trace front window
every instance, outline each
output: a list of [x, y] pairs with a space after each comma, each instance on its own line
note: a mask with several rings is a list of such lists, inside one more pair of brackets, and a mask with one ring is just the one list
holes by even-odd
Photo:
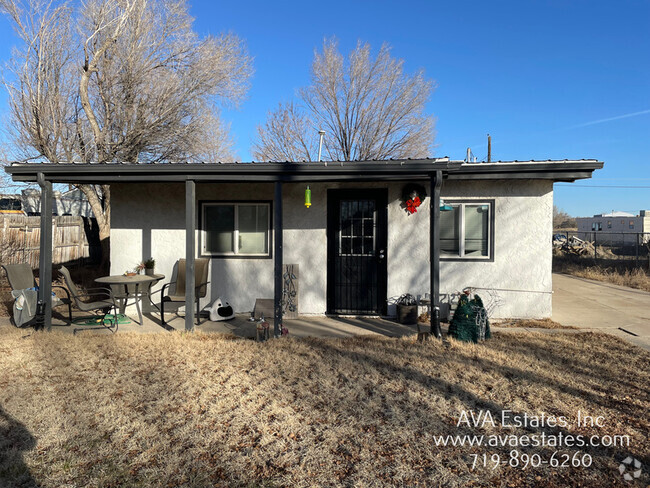
[[451, 206], [452, 210], [440, 210], [440, 234], [441, 258], [488, 259], [493, 258], [493, 202], [453, 202], [445, 199], [446, 203]]
[[634, 229], [634, 221], [629, 221], [629, 229]]
[[203, 203], [201, 207], [201, 252], [202, 256], [269, 256], [270, 216], [270, 203], [223, 203]]

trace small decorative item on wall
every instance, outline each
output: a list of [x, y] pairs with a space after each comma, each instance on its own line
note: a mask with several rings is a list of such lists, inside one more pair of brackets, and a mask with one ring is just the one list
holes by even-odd
[[311, 191], [309, 186], [308, 185], [305, 191], [305, 207], [308, 208], [311, 206]]
[[299, 279], [299, 264], [284, 264], [282, 277], [284, 282], [282, 299], [283, 317], [286, 319], [297, 319], [298, 315]]
[[410, 183], [405, 186], [403, 190], [402, 199], [403, 200], [402, 207], [405, 208], [406, 212], [410, 215], [417, 212], [417, 208], [422, 204], [424, 200], [427, 196], [426, 191], [424, 187], [420, 185]]
[[447, 203], [443, 200], [441, 198], [440, 203], [440, 211], [451, 211], [453, 210], [453, 206]]

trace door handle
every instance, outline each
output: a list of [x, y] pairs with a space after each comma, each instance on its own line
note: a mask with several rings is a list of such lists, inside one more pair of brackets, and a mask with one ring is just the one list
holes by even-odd
[[380, 249], [378, 252], [378, 257], [380, 260], [385, 259], [385, 251], [384, 249]]

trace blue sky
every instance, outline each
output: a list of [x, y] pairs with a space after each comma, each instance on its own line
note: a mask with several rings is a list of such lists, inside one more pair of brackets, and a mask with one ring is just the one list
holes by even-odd
[[[591, 180], [555, 187], [555, 203], [573, 215], [587, 215], [614, 210], [637, 211], [650, 205], [650, 1], [627, 0], [619, 2], [559, 1], [432, 2], [403, 1], [257, 2], [221, 2], [193, 0], [191, 10], [196, 19], [195, 29], [202, 34], [230, 31], [245, 39], [254, 61], [255, 73], [248, 97], [237, 110], [224, 110], [223, 117], [230, 122], [240, 160], [251, 160], [250, 147], [257, 125], [263, 123], [269, 110], [293, 97], [296, 89], [308, 83], [313, 50], [321, 46], [323, 39], [336, 35], [345, 53], [360, 40], [369, 42], [376, 49], [385, 41], [392, 45], [394, 56], [404, 59], [407, 72], [421, 68], [438, 84], [428, 108], [437, 118], [436, 156], [464, 159], [467, 146], [481, 159], [487, 154], [486, 134], [491, 133], [493, 159], [511, 160], [596, 158], [605, 162], [605, 167]], [[0, 61], [6, 61], [12, 41], [7, 22], [0, 23]], [[5, 110], [5, 93], [0, 94], [0, 110]], [[644, 186], [648, 188], [616, 188], [612, 186]]]

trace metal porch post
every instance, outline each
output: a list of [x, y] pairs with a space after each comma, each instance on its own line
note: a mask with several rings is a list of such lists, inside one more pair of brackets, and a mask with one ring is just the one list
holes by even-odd
[[431, 323], [431, 334], [437, 338], [442, 338], [440, 323], [440, 302], [439, 291], [440, 269], [440, 229], [439, 225], [440, 217], [440, 191], [442, 183], [442, 171], [437, 171], [431, 174], [430, 181], [431, 198], [430, 219], [430, 273], [431, 313], [430, 317]]
[[40, 226], [41, 230], [40, 239], [39, 272], [39, 280], [38, 301], [43, 304], [43, 308], [41, 312], [43, 315], [43, 324], [50, 332], [52, 324], [52, 219], [52, 181], [45, 181], [43, 173], [38, 173], [37, 178], [38, 183], [41, 188], [41, 219]]
[[283, 257], [283, 224], [282, 219], [283, 215], [282, 198], [282, 181], [276, 181], [274, 190], [274, 336], [277, 338], [281, 336], [282, 310], [283, 281], [282, 279]]
[[185, 327], [186, 331], [192, 331], [194, 327], [195, 279], [195, 220], [196, 216], [195, 203], [196, 189], [194, 180], [186, 180], [186, 210], [185, 214], [186, 224], [186, 277], [185, 281], [186, 285], [185, 294]]

